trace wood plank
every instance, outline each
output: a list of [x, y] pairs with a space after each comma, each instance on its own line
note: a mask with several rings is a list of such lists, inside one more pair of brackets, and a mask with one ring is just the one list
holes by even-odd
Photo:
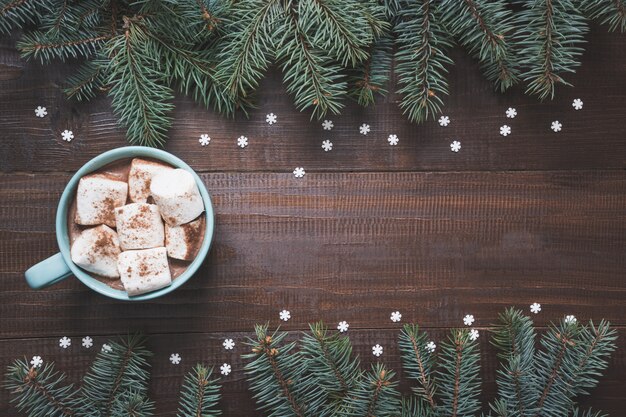
[[[201, 362], [211, 366], [219, 373], [219, 366], [223, 363], [230, 363], [234, 372], [221, 379], [223, 399], [221, 405], [225, 416], [261, 416], [254, 412], [255, 406], [250, 394], [243, 370], [244, 362], [240, 355], [247, 351], [244, 341], [253, 334], [249, 332], [216, 333], [156, 334], [149, 336], [148, 346], [154, 354], [150, 361], [152, 372], [150, 391], [151, 397], [157, 401], [157, 416], [172, 416], [177, 408], [179, 390], [183, 376], [195, 363]], [[46, 361], [54, 361], [58, 369], [66, 371], [71, 382], [78, 383], [103, 343], [109, 340], [110, 336], [89, 334], [94, 340], [94, 347], [88, 350], [80, 346], [80, 338], [88, 334], [78, 334], [72, 338], [72, 346], [66, 350], [58, 347], [58, 340], [65, 332], [54, 337], [46, 338], [0, 340], [0, 366], [4, 369], [13, 359], [40, 355]], [[393, 329], [377, 330], [356, 330], [351, 327], [348, 334], [354, 346], [354, 352], [360, 357], [364, 368], [379, 359], [397, 373], [397, 379], [401, 381], [400, 391], [410, 393], [410, 385], [403, 374], [397, 343], [397, 339], [402, 323], [393, 324]], [[593, 391], [591, 396], [582, 398], [581, 404], [600, 409], [616, 417], [620, 415], [625, 402], [623, 388], [626, 383], [626, 328], [619, 328], [618, 350], [613, 354], [608, 368], [598, 387]], [[495, 395], [495, 374], [497, 366], [494, 349], [488, 342], [488, 333], [481, 329], [480, 345], [482, 354], [481, 365], [481, 375], [483, 391], [482, 400], [485, 406]], [[15, 415], [17, 411], [9, 405], [9, 396], [7, 390], [0, 390], [0, 415]], [[438, 343], [445, 339], [448, 330], [434, 329], [427, 332]], [[236, 346], [233, 351], [225, 351], [220, 344], [226, 337], [235, 339]], [[384, 347], [384, 354], [377, 360], [371, 353], [371, 347], [378, 342]], [[179, 353], [182, 358], [181, 365], [175, 366], [168, 361], [170, 353]], [[283, 327], [288, 330], [294, 329], [290, 321]], [[291, 339], [298, 332], [292, 332]], [[543, 318], [543, 311], [538, 317]], [[274, 319], [272, 325], [278, 324]]]
[[201, 174], [213, 198], [217, 215], [214, 245], [202, 268], [191, 281], [169, 296], [143, 303], [120, 303], [90, 292], [74, 278], [44, 291], [29, 290], [22, 275], [29, 265], [55, 253], [54, 218], [56, 203], [69, 175], [2, 175], [0, 194], [0, 310], [3, 337], [38, 337], [67, 333], [115, 334], [129, 329], [155, 333], [245, 331], [260, 320], [276, 319], [281, 308], [291, 309], [297, 327], [320, 317], [330, 322], [346, 319], [356, 328], [387, 328], [390, 310], [400, 309], [408, 319], [430, 327], [456, 327], [467, 312], [478, 317], [477, 325], [488, 325], [505, 306], [516, 305], [524, 308], [534, 301], [542, 303], [549, 318], [571, 313], [583, 318], [605, 319], [626, 326], [626, 283], [622, 278], [626, 267], [626, 171], [595, 171], [591, 172], [415, 173], [377, 173], [307, 174], [301, 181], [288, 174]]
[[[262, 84], [258, 97], [259, 108], [252, 112], [249, 121], [240, 115], [233, 121], [196, 106], [189, 98], [177, 98], [175, 119], [167, 149], [186, 160], [197, 170], [219, 172], [270, 171], [289, 172], [301, 165], [311, 172], [332, 171], [388, 171], [621, 169], [626, 166], [626, 144], [623, 132], [626, 97], [626, 79], [623, 75], [626, 64], [626, 34], [607, 34], [606, 29], [593, 26], [580, 70], [569, 78], [576, 88], [559, 88], [555, 101], [542, 103], [522, 94], [524, 88], [518, 87], [504, 95], [492, 93], [493, 88], [481, 75], [477, 64], [461, 50], [455, 50], [453, 55], [457, 64], [450, 71], [451, 90], [444, 112], [452, 118], [450, 127], [442, 128], [434, 120], [418, 126], [408, 123], [397, 108], [398, 97], [393, 94], [366, 110], [350, 104], [342, 116], [330, 117], [337, 127], [331, 132], [323, 131], [318, 121], [310, 122], [307, 114], [298, 113], [282, 87], [279, 74], [275, 71]], [[22, 171], [73, 171], [93, 157], [106, 150], [125, 145], [124, 132], [118, 128], [107, 99], [98, 99], [88, 104], [66, 101], [60, 89], [69, 70], [67, 65], [44, 67], [36, 63], [22, 63], [9, 41], [0, 42], [0, 106], [2, 137], [0, 144], [0, 168], [3, 172]], [[60, 139], [60, 131], [72, 129], [77, 139], [68, 144]], [[249, 136], [250, 146], [244, 150], [237, 148], [235, 139], [241, 135]], [[33, 111], [38, 105], [47, 106], [49, 114], [45, 119], [35, 118]], [[214, 139], [208, 147], [201, 148], [196, 140], [205, 132]], [[449, 151], [450, 141], [459, 139], [464, 147], [457, 155]], [[265, 122], [265, 113], [277, 113], [279, 122], [270, 128]], [[392, 132], [400, 137], [399, 146], [389, 147], [385, 138]], [[331, 139], [336, 146], [327, 154], [320, 148], [323, 139]], [[577, 112], [572, 109], [571, 101], [579, 96], [584, 102], [584, 110]], [[373, 131], [366, 137], [358, 134], [358, 125], [369, 123]], [[549, 129], [553, 119], [563, 122], [563, 131], [557, 134]], [[519, 115], [513, 120], [505, 118], [505, 110], [510, 106], [517, 108]], [[513, 134], [505, 138], [499, 135], [499, 126], [510, 124]]]

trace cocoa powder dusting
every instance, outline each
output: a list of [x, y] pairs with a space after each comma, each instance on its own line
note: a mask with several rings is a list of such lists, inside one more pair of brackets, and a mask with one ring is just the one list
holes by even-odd
[[[127, 182], [132, 158], [125, 158], [104, 167], [90, 175], [94, 175]], [[187, 238], [187, 242], [193, 252], [189, 254], [192, 260], [202, 242], [204, 230], [204, 215], [200, 222], [189, 229], [189, 234]], [[71, 245], [85, 228], [76, 223], [76, 196], [67, 213], [68, 232]], [[129, 202], [116, 202], [114, 198], [108, 197], [103, 201], [107, 214], [101, 222], [115, 227], [115, 209]], [[110, 237], [103, 233], [96, 242], [96, 249], [93, 255], [100, 250], [117, 255], [117, 250]], [[168, 265], [173, 280], [180, 275], [189, 267], [190, 262], [173, 259], [168, 257]], [[96, 279], [115, 289], [125, 290], [119, 279], [112, 279], [91, 274]], [[149, 274], [149, 266], [142, 262], [139, 266], [139, 275], [143, 277]], [[140, 210], [142, 214], [147, 214], [149, 207], [142, 206]], [[176, 220], [172, 218], [164, 218], [167, 222], [173, 224]], [[154, 199], [149, 197], [147, 202], [154, 205]], [[142, 216], [136, 221], [141, 222], [147, 220]], [[133, 268], [129, 266], [126, 271], [129, 275]], [[158, 160], [153, 163], [160, 164]], [[146, 188], [150, 187], [146, 183]]]

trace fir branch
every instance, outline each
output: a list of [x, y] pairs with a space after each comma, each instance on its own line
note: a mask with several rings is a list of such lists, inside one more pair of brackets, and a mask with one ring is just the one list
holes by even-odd
[[287, 86], [287, 93], [293, 94], [296, 107], [301, 111], [313, 106], [312, 117], [323, 118], [327, 113], [338, 114], [343, 107], [342, 99], [346, 96], [346, 83], [340, 67], [323, 51], [310, 44], [307, 38], [306, 24], [297, 18], [297, 13], [292, 2], [288, 0], [284, 10], [284, 35], [276, 53], [276, 57], [283, 71], [283, 79]]
[[349, 96], [363, 106], [374, 104], [376, 94], [384, 95], [387, 93], [386, 86], [389, 81], [392, 59], [392, 40], [390, 36], [383, 36], [375, 41], [369, 52], [369, 58], [354, 69], [350, 74], [348, 78], [349, 88]]
[[179, 407], [177, 417], [214, 417], [222, 414], [217, 407], [221, 397], [219, 391], [220, 389], [216, 379], [211, 379], [212, 375], [212, 369], [206, 367], [198, 363], [190, 372], [186, 374], [181, 390]]
[[477, 343], [471, 340], [467, 329], [453, 329], [448, 339], [440, 344], [441, 349], [439, 354], [440, 368], [437, 372], [436, 382], [440, 396], [439, 411], [443, 415], [452, 417], [471, 416], [481, 408], [478, 398], [480, 394], [479, 361], [480, 356]]
[[600, 411], [593, 411], [591, 408], [583, 411], [577, 407], [573, 410], [571, 417], [609, 417], [609, 415], [604, 413]]
[[587, 32], [587, 27], [578, 9], [571, 0], [533, 0], [527, 4], [525, 8], [518, 16], [516, 23], [520, 29], [516, 36], [521, 50], [521, 65], [527, 68], [521, 77], [528, 82], [526, 93], [538, 96], [541, 100], [554, 97], [556, 84], [571, 85], [562, 77], [566, 73], [573, 73], [580, 64], [578, 59], [582, 52], [583, 35]]
[[121, 123], [127, 126], [127, 135], [130, 142], [143, 145], [154, 146], [162, 146], [166, 140], [166, 133], [171, 124], [171, 117], [167, 114], [174, 108], [170, 101], [174, 97], [171, 89], [165, 85], [164, 74], [158, 70], [160, 56], [156, 55], [157, 47], [149, 36], [139, 20], [135, 19], [125, 18], [125, 33], [110, 40], [107, 46], [107, 53], [111, 60], [111, 64], [107, 68], [107, 82], [111, 87], [109, 94], [112, 98], [112, 104], [115, 111], [119, 116]]
[[314, 381], [315, 391], [320, 393], [316, 395], [307, 396], [308, 410], [309, 414], [315, 409], [314, 415], [321, 416], [336, 416], [344, 406], [350, 390], [354, 388], [360, 379], [361, 375], [358, 359], [352, 359], [352, 346], [349, 338], [343, 337], [336, 333], [329, 335], [328, 330], [322, 322], [310, 324], [310, 333], [303, 334], [301, 351], [303, 356], [303, 365], [309, 378]]
[[598, 20], [602, 24], [608, 25], [610, 31], [616, 31], [618, 30], [623, 33], [626, 32], [626, 0], [581, 0], [582, 4], [582, 9], [590, 19]]
[[76, 408], [78, 403], [77, 398], [77, 393], [72, 384], [65, 385], [66, 374], [55, 372], [53, 364], [46, 364], [41, 370], [29, 366], [28, 360], [15, 360], [7, 369], [5, 386], [13, 396], [10, 401], [18, 410], [26, 413], [30, 416], [71, 417], [77, 415]]
[[588, 390], [593, 388], [599, 383], [598, 378], [603, 370], [608, 367], [608, 360], [613, 352], [616, 348], [615, 341], [617, 338], [617, 334], [615, 330], [610, 328], [610, 324], [603, 320], [597, 327], [590, 321], [588, 325], [582, 327], [580, 335], [580, 340], [577, 345], [579, 352], [578, 362], [572, 373], [569, 383], [574, 389], [573, 396], [584, 394], [588, 394]]
[[282, 34], [276, 31], [276, 22], [281, 13], [280, 0], [245, 0], [234, 3], [231, 15], [226, 25], [227, 34], [221, 43], [220, 51], [218, 55], [217, 75], [235, 102], [241, 97], [247, 97], [251, 90], [255, 90], [258, 86], [259, 81], [264, 74], [268, 67], [275, 48], [275, 38], [279, 38]]
[[363, 0], [358, 3], [362, 8], [373, 35], [373, 41], [389, 34], [392, 27], [387, 14], [387, 10], [385, 4], [376, 0]]
[[313, 47], [324, 50], [334, 59], [340, 62], [344, 66], [350, 65], [354, 66], [368, 57], [367, 48], [373, 40], [373, 35], [367, 13], [363, 13], [363, 8], [357, 0], [296, 0], [298, 20], [302, 26], [306, 26], [305, 32], [309, 34], [308, 40]]
[[97, 91], [103, 91], [105, 83], [105, 76], [104, 72], [107, 64], [102, 56], [97, 59], [86, 61], [77, 71], [74, 75], [68, 77], [67, 82], [68, 86], [64, 90], [65, 94], [70, 98], [74, 98], [80, 101], [86, 101], [95, 97]]
[[352, 390], [348, 398], [348, 402], [344, 412], [344, 417], [388, 417], [395, 416], [400, 407], [399, 394], [396, 389], [397, 383], [392, 380], [396, 373], [385, 368], [384, 364], [378, 363], [373, 365], [370, 371], [365, 373], [363, 377], [359, 382], [354, 390]]
[[43, 63], [49, 62], [55, 59], [59, 59], [63, 61], [69, 58], [89, 57], [97, 51], [103, 45], [106, 40], [110, 39], [110, 35], [100, 35], [96, 32], [91, 30], [78, 30], [69, 34], [61, 33], [57, 36], [50, 36], [44, 32], [36, 31], [24, 34], [17, 43], [17, 47], [20, 52], [22, 57], [26, 59], [37, 58]]
[[435, 417], [437, 414], [435, 410], [426, 402], [422, 398], [414, 396], [404, 396], [401, 398], [400, 413], [400, 417]]
[[420, 385], [412, 388], [416, 395], [425, 401], [433, 411], [437, 409], [435, 398], [436, 388], [433, 376], [435, 365], [435, 357], [434, 353], [429, 352], [426, 346], [429, 340], [428, 336], [425, 332], [421, 332], [418, 325], [410, 324], [405, 324], [400, 334], [399, 341], [399, 346], [402, 357], [402, 364], [407, 373], [408, 378], [415, 380]]
[[259, 409], [267, 411], [270, 417], [286, 417], [290, 416], [305, 417], [306, 405], [300, 395], [306, 391], [307, 381], [303, 376], [302, 355], [295, 350], [295, 342], [280, 345], [287, 333], [280, 333], [268, 334], [268, 325], [255, 325], [256, 340], [250, 338], [247, 345], [252, 346], [252, 352], [242, 356], [249, 361], [244, 368], [248, 376], [248, 380], [255, 399], [259, 405]]
[[398, 12], [398, 22], [394, 29], [397, 35], [397, 62], [396, 71], [400, 88], [398, 92], [403, 96], [400, 107], [410, 120], [416, 122], [422, 122], [440, 112], [443, 105], [442, 96], [448, 94], [448, 87], [445, 75], [447, 71], [445, 66], [453, 63], [447, 55], [447, 49], [451, 47], [450, 39], [441, 24], [434, 0], [415, 0], [403, 5]]
[[501, 368], [497, 370], [498, 398], [507, 400], [490, 404], [490, 407], [500, 415], [511, 415], [519, 417], [527, 417], [527, 407], [532, 403], [536, 385], [533, 363], [535, 352], [535, 332], [532, 321], [519, 310], [511, 308], [499, 315], [499, 319], [493, 330], [492, 343], [499, 351], [498, 355], [501, 360]]
[[535, 355], [535, 364], [534, 371], [537, 376], [536, 400], [532, 409], [532, 417], [540, 417], [546, 415], [566, 415], [573, 407], [573, 396], [572, 389], [568, 383], [566, 376], [578, 363], [579, 357], [578, 346], [581, 329], [578, 323], [568, 323], [562, 320], [558, 326], [551, 326], [547, 333], [541, 339], [542, 350], [537, 351]]
[[83, 379], [81, 395], [84, 400], [84, 407], [81, 412], [86, 412], [90, 415], [95, 412], [99, 415], [110, 416], [114, 410], [134, 409], [150, 411], [151, 404], [145, 398], [147, 394], [149, 374], [147, 360], [151, 353], [145, 349], [143, 336], [133, 335], [116, 342], [110, 342], [111, 351], [103, 351], [98, 354], [90, 369]]
[[111, 407], [110, 414], [106, 414], [102, 416], [123, 417], [148, 417], [153, 415], [154, 409], [154, 403], [147, 398], [144, 394], [136, 393], [131, 390], [122, 393], [116, 397]]
[[511, 45], [505, 40], [508, 34], [513, 33], [513, 27], [511, 19], [512, 14], [503, 0], [446, 0], [442, 3], [443, 19], [446, 25], [450, 30], [470, 52], [479, 60], [487, 78], [494, 83], [496, 87], [502, 91], [506, 90], [518, 81], [518, 66], [513, 54]]
[[41, 6], [43, 2], [39, 0], [0, 0], [0, 33], [8, 34], [13, 28], [20, 27], [26, 24], [34, 24], [41, 15]]

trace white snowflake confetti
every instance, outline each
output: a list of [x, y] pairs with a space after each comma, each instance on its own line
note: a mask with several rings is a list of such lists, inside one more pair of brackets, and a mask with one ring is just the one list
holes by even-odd
[[71, 339], [65, 336], [63, 338], [59, 339], [59, 346], [65, 349], [67, 349], [70, 345], [71, 347]]
[[291, 317], [291, 316], [290, 312], [286, 310], [282, 310], [279, 314], [280, 320], [284, 321], [288, 321]]
[[248, 146], [248, 138], [244, 136], [240, 136], [237, 140], [237, 145], [242, 148], [244, 148]]
[[378, 357], [382, 355], [383, 353], [383, 348], [381, 345], [377, 344], [372, 347], [372, 353], [373, 355]]
[[465, 316], [464, 315], [463, 321], [466, 326], [471, 326], [474, 322], [475, 320], [473, 315], [469, 314]]
[[583, 101], [580, 99], [578, 98], [573, 101], [572, 106], [573, 106], [575, 110], [581, 110], [583, 107]]
[[199, 142], [202, 147], [209, 145], [211, 139], [208, 134], [202, 134], [199, 139]]
[[515, 108], [509, 107], [506, 111], [506, 117], [509, 118], [513, 119], [514, 118], [517, 116], [517, 112]]
[[74, 138], [74, 135], [72, 131], [68, 130], [64, 130], [61, 134], [63, 140], [69, 142]]
[[390, 134], [387, 139], [389, 143], [390, 146], [394, 146], [398, 144], [399, 140], [398, 136], [395, 134]]
[[567, 315], [565, 318], [565, 323], [569, 324], [573, 324], [577, 322], [577, 320], [575, 316], [573, 315]]
[[431, 353], [435, 351], [436, 347], [436, 345], [433, 341], [429, 341], [427, 345], [426, 344], [426, 349]]
[[172, 364], [177, 365], [181, 362], [182, 358], [181, 357], [178, 353], [172, 353], [169, 358], [169, 360]]
[[504, 125], [500, 127], [500, 134], [505, 137], [511, 133], [511, 127], [507, 125]]
[[224, 348], [227, 350], [231, 350], [234, 348], [235, 344], [236, 343], [232, 340], [234, 339], [225, 339], [223, 343]]
[[82, 346], [86, 348], [91, 348], [93, 345], [93, 340], [91, 337], [87, 336], [83, 338], [82, 339]]
[[324, 121], [322, 124], [323, 129], [326, 130], [332, 130], [332, 129], [334, 126], [333, 122], [330, 120], [324, 120]]
[[333, 143], [329, 140], [324, 140], [322, 143], [322, 149], [327, 152], [332, 150], [333, 146]]
[[301, 178], [305, 175], [305, 171], [304, 168], [300, 167], [298, 167], [294, 169], [293, 174], [296, 178]]
[[226, 376], [230, 374], [232, 369], [231, 366], [231, 365], [224, 363], [224, 364], [220, 366], [220, 370], [221, 374]]
[[459, 151], [461, 148], [461, 143], [458, 141], [453, 141], [450, 145], [451, 151], [455, 152], [459, 152]]
[[112, 352], [113, 349], [112, 348], [110, 345], [105, 343], [105, 344], [102, 345], [101, 352], [105, 352], [109, 353]]
[[35, 112], [36, 116], [42, 118], [46, 116], [47, 115], [47, 111], [46, 107], [38, 106], [35, 110]]
[[530, 305], [530, 311], [535, 314], [538, 314], [541, 310], [541, 305], [538, 303], [536, 302]]
[[337, 328], [341, 333], [347, 332], [349, 328], [349, 323], [346, 322], [346, 321], [342, 321], [338, 323]]
[[450, 118], [447, 116], [441, 116], [438, 121], [441, 127], [447, 127], [450, 123]]
[[277, 117], [274, 113], [270, 113], [266, 115], [266, 122], [270, 125], [272, 125], [276, 123], [277, 121]]
[[395, 311], [391, 313], [390, 320], [393, 322], [397, 322], [401, 321], [402, 315], [399, 311]]
[[551, 128], [554, 132], [558, 132], [561, 131], [562, 127], [562, 124], [558, 121], [553, 121], [551, 124]]
[[32, 361], [31, 359], [30, 363], [34, 368], [42, 367], [41, 366], [43, 363], [41, 356], [33, 356]]
[[367, 135], [370, 131], [371, 130], [369, 125], [364, 123], [359, 128], [359, 130], [360, 134], [365, 135]]
[[479, 334], [478, 330], [474, 329], [471, 329], [469, 336], [472, 341], [474, 341], [479, 338]]

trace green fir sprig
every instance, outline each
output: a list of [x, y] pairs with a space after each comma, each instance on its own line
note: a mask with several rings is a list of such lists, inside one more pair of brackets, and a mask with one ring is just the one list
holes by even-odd
[[[244, 354], [246, 378], [259, 409], [269, 416], [332, 417], [439, 417], [443, 416], [482, 417], [479, 344], [468, 329], [453, 329], [435, 348], [426, 332], [413, 324], [405, 324], [398, 339], [403, 371], [413, 391], [402, 395], [398, 389], [399, 381], [394, 371], [378, 360], [365, 368], [353, 351], [349, 337], [330, 330], [319, 321], [296, 340], [286, 332], [268, 330], [268, 325], [256, 325], [254, 337], [248, 340], [249, 352]], [[504, 311], [489, 331], [500, 362], [496, 377], [497, 395], [489, 404], [489, 417], [608, 417], [602, 411], [578, 408], [576, 401], [596, 386], [615, 349], [616, 333], [607, 322], [580, 324], [571, 315], [552, 325], [539, 338], [530, 319], [520, 311], [511, 308]], [[28, 416], [148, 417], [154, 414], [154, 404], [148, 396], [149, 353], [141, 336], [130, 336], [109, 343], [110, 349], [99, 353], [79, 388], [67, 383], [65, 374], [55, 371], [52, 363], [40, 368], [30, 367], [26, 360], [17, 360], [7, 368], [5, 387], [9, 390], [14, 408]], [[220, 382], [213, 378], [211, 369], [198, 363], [183, 379], [177, 417], [210, 417], [220, 415]]]
[[505, 0], [169, 0], [128, 1], [124, 0], [0, 0], [0, 34], [10, 35], [13, 29], [23, 29], [16, 44], [23, 57], [47, 64], [53, 61], [83, 60], [74, 74], [69, 74], [64, 90], [71, 99], [88, 100], [103, 92], [112, 97], [113, 108], [132, 143], [153, 146], [164, 146], [172, 120], [174, 91], [185, 94], [206, 107], [232, 117], [239, 111], [245, 114], [255, 105], [255, 93], [270, 67], [281, 69], [285, 88], [299, 110], [310, 112], [312, 119], [340, 113], [349, 97], [364, 106], [375, 104], [377, 98], [392, 90], [400, 96], [399, 107], [410, 121], [421, 123], [440, 114], [448, 91], [448, 67], [453, 63], [449, 52], [455, 39], [478, 61], [487, 79], [501, 92], [523, 80], [527, 93], [542, 99], [553, 98], [559, 85], [571, 85], [567, 78], [579, 66], [588, 19], [596, 20], [613, 31], [626, 31], [626, 0], [513, 0], [513, 7]]
[[439, 9], [439, 2], [434, 0], [415, 0], [399, 8], [395, 28], [397, 49], [396, 56], [397, 64], [395, 69], [398, 79], [398, 93], [402, 95], [400, 107], [410, 120], [416, 122], [422, 122], [429, 118], [434, 118], [441, 110], [443, 106], [443, 96], [448, 95], [447, 68], [452, 62], [448, 55], [448, 50], [452, 45], [451, 36], [445, 31]]
[[205, 417], [215, 417], [221, 415], [221, 410], [217, 407], [221, 397], [219, 390], [218, 379], [212, 379], [212, 370], [201, 364], [197, 364], [185, 377], [181, 390], [178, 417], [198, 416]]

